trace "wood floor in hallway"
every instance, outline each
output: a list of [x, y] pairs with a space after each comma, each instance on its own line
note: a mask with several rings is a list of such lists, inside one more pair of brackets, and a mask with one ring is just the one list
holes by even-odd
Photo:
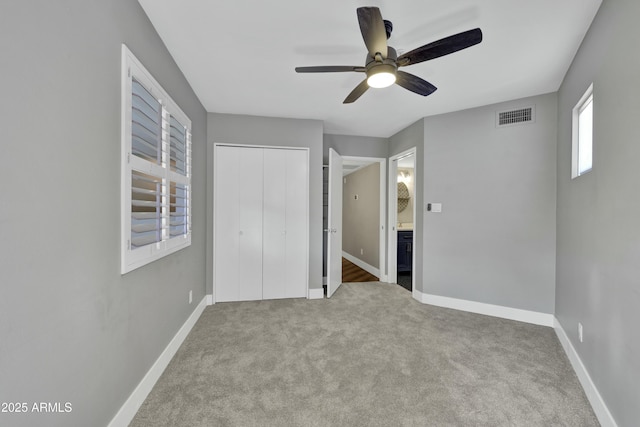
[[360, 282], [364, 282], [379, 281], [379, 278], [366, 271], [344, 258], [342, 258], [342, 282], [345, 283]]

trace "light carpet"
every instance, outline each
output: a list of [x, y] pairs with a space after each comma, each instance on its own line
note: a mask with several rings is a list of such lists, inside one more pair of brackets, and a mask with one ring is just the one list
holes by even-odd
[[377, 283], [343, 284], [330, 300], [280, 300], [215, 304], [207, 308], [139, 410], [130, 426], [523, 426], [597, 426], [598, 422], [552, 328], [544, 327], [421, 304], [413, 299], [410, 293], [396, 285]]

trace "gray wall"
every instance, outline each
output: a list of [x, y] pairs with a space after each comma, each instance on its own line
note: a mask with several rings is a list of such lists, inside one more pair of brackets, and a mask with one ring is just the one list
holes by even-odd
[[[208, 183], [212, 185], [213, 155], [213, 143], [219, 143], [274, 146], [308, 147], [310, 151], [309, 192], [310, 203], [309, 207], [310, 215], [309, 289], [322, 288], [322, 173], [323, 125], [321, 121], [313, 120], [290, 119], [209, 113], [207, 123], [209, 178]], [[212, 225], [213, 205], [213, 186], [207, 189], [207, 209], [208, 223]], [[209, 266], [213, 261], [212, 245], [212, 231], [208, 230], [207, 258]], [[207, 270], [207, 293], [211, 294], [213, 290], [213, 276], [210, 266]]]
[[[0, 208], [0, 269], [2, 276], [0, 303], [0, 402], [71, 402], [71, 414], [0, 414], [0, 425], [92, 426], [107, 425], [205, 294], [205, 243], [206, 113], [136, 1], [124, 0], [96, 1], [69, 0], [62, 2], [40, 1], [5, 1], [0, 4], [0, 51], [2, 55], [0, 126], [3, 130], [1, 181], [4, 195]], [[193, 244], [188, 248], [124, 275], [120, 276], [120, 129], [121, 43], [125, 43], [193, 121]], [[194, 304], [188, 305], [188, 290], [193, 290]]]
[[[379, 231], [380, 223], [380, 163], [375, 163], [349, 174], [344, 178], [343, 195], [343, 224], [342, 247], [344, 251], [378, 269], [380, 262], [380, 235]], [[358, 200], [354, 199], [357, 194]]]
[[386, 138], [339, 135], [325, 134], [323, 137], [323, 158], [324, 164], [328, 164], [328, 156], [329, 148], [332, 148], [343, 156], [383, 158], [388, 158], [389, 154], [389, 140]]
[[[549, 313], [554, 310], [555, 208], [555, 162], [556, 96], [552, 94], [493, 106], [424, 118], [390, 138], [390, 156], [416, 146], [416, 216], [414, 223], [416, 288], [421, 292]], [[537, 120], [532, 125], [495, 129], [495, 110], [536, 104]], [[426, 202], [443, 202], [443, 214], [423, 213]]]
[[[555, 93], [426, 118], [424, 122], [425, 135], [424, 166], [424, 185], [425, 203], [438, 202], [443, 204], [442, 213], [424, 213], [424, 293], [547, 313], [554, 313], [555, 258], [556, 145], [557, 99]], [[497, 128], [494, 115], [498, 111], [535, 105], [536, 117], [535, 123]]]
[[[640, 417], [638, 398], [640, 394], [640, 337], [637, 326], [640, 322], [640, 226], [639, 182], [640, 134], [637, 121], [640, 116], [640, 57], [637, 46], [640, 35], [637, 19], [640, 14], [640, 3], [635, 0], [604, 1], [559, 91], [558, 160], [558, 210], [556, 315], [619, 426], [636, 426]], [[594, 86], [594, 155], [592, 171], [571, 181], [571, 111], [592, 81]], [[577, 322], [584, 326], [584, 342], [580, 343], [577, 338]]]
[[[423, 292], [423, 255], [424, 250], [423, 245], [423, 220], [422, 209], [424, 198], [424, 160], [425, 138], [424, 118], [420, 120], [394, 135], [390, 138], [389, 149], [389, 157], [396, 155], [414, 147], [416, 148], [415, 169], [415, 190], [416, 218], [414, 218], [413, 239], [413, 246], [415, 258], [415, 264], [412, 272], [414, 276], [415, 286], [417, 290]], [[395, 224], [387, 224], [388, 230]]]

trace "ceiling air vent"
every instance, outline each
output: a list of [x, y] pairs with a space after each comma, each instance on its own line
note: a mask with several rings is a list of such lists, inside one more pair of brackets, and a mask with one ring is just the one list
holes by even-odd
[[511, 110], [504, 111], [500, 111], [496, 112], [496, 126], [500, 127], [518, 125], [523, 124], [530, 123], [535, 121], [535, 110], [533, 106], [529, 107]]

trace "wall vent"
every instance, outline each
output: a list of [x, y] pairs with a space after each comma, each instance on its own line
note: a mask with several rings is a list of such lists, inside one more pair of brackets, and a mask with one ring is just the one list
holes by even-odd
[[535, 108], [532, 106], [529, 107], [516, 109], [496, 112], [496, 127], [500, 127], [518, 125], [535, 122]]

